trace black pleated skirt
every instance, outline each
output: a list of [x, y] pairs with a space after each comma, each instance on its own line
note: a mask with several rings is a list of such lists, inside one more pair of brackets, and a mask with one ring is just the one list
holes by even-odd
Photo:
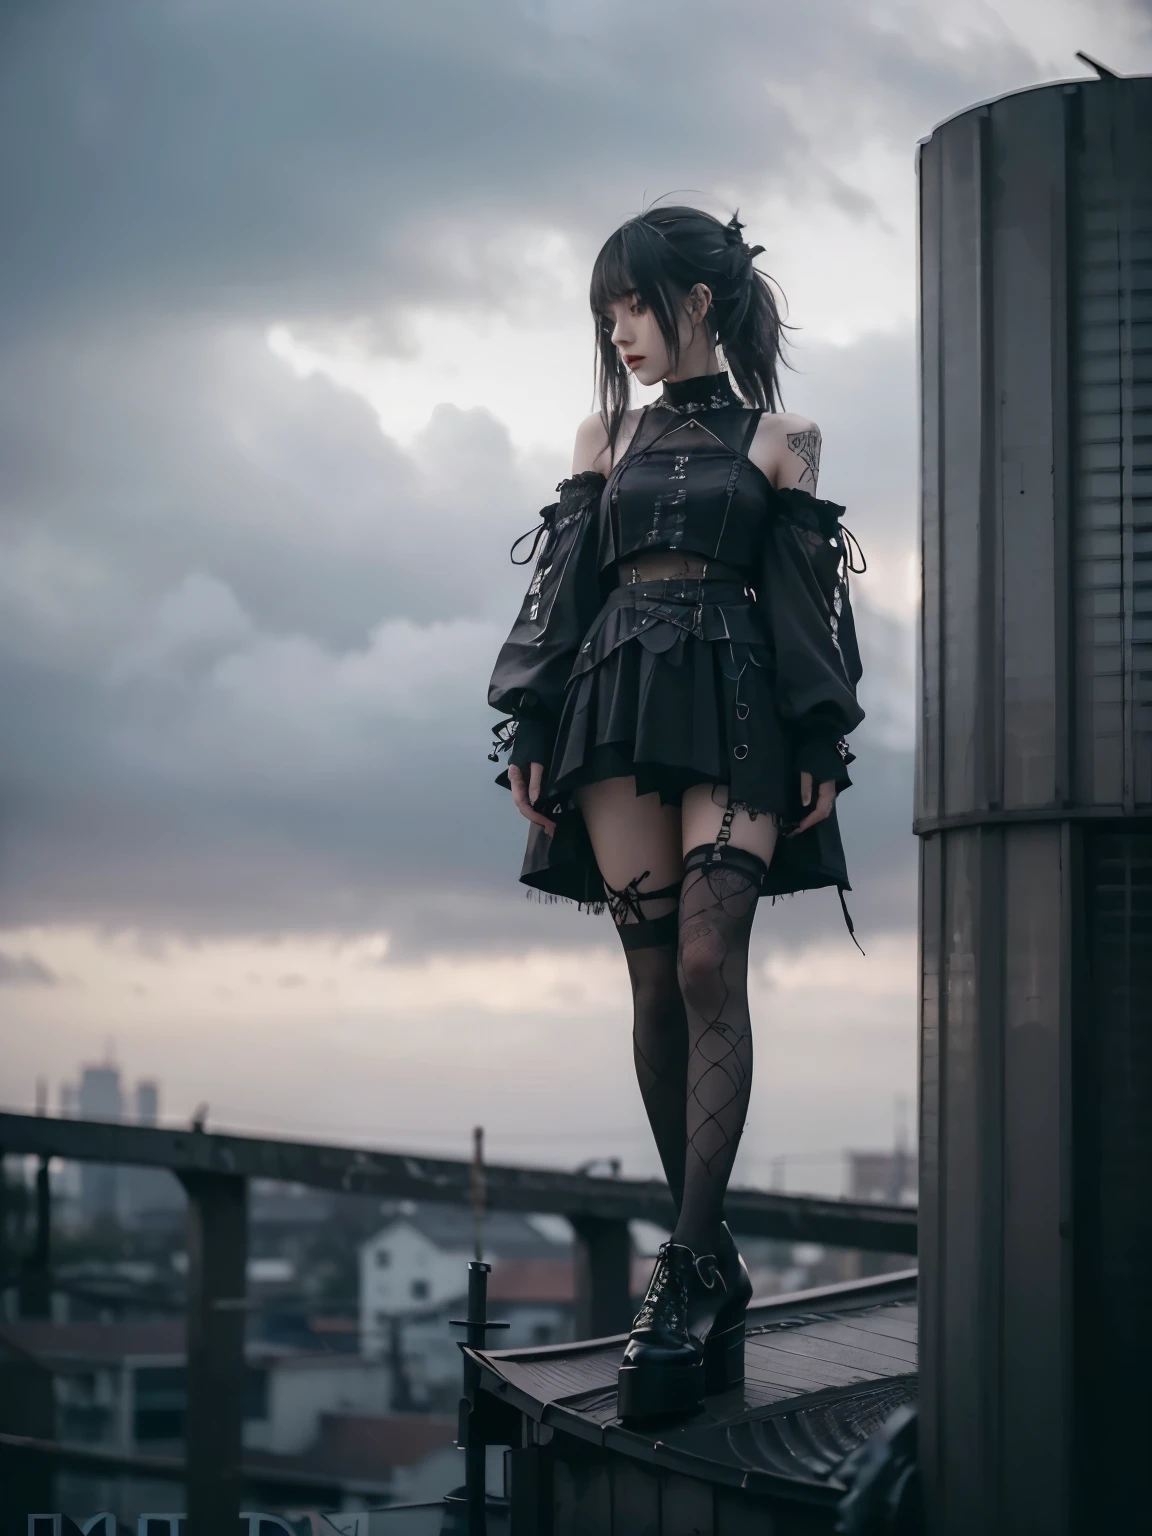
[[[530, 825], [520, 880], [545, 898], [563, 897], [595, 909], [603, 904], [604, 887], [575, 794], [581, 786], [615, 777], [635, 777], [639, 794], [657, 792], [664, 803], [678, 804], [686, 788], [701, 783], [726, 785], [730, 803], [773, 817], [785, 832], [804, 817], [794, 750], [776, 707], [774, 653], [752, 594], [738, 582], [679, 579], [628, 584], [613, 591], [582, 642], [567, 687], [553, 751], [539, 805], [555, 821], [555, 835]], [[772, 897], [831, 885], [850, 890], [835, 809], [829, 817], [796, 836], [779, 838], [760, 894]]]
[[635, 776], [638, 793], [658, 792], [663, 803], [678, 804], [685, 789], [703, 783], [726, 785], [730, 802], [786, 824], [800, 818], [799, 781], [792, 765], [792, 749], [776, 708], [773, 654], [751, 593], [737, 581], [679, 579], [633, 583], [614, 590], [583, 642], [569, 682], [548, 774], [546, 799], [569, 803], [578, 787], [613, 777]]

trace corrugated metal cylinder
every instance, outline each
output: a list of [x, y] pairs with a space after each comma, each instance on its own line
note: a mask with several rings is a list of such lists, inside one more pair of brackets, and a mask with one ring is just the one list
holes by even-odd
[[919, 147], [923, 579], [916, 818], [921, 854], [921, 1277], [922, 1449], [933, 1536], [1049, 1536], [1130, 1527], [1152, 1413], [1152, 690], [1152, 78], [1047, 85], [976, 107], [943, 124]]

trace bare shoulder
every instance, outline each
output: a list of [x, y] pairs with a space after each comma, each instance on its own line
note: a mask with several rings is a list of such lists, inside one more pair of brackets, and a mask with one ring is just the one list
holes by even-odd
[[585, 417], [577, 429], [573, 453], [572, 475], [595, 469], [603, 471], [608, 449], [608, 433], [598, 412]]
[[749, 451], [749, 457], [778, 488], [796, 487], [815, 493], [818, 479], [822, 438], [819, 426], [810, 418], [794, 412], [763, 412]]
[[639, 408], [632, 408], [625, 412], [617, 437], [614, 455], [610, 450], [607, 430], [599, 413], [592, 413], [583, 420], [577, 430], [573, 454], [572, 475], [592, 470], [608, 475], [613, 464], [622, 455], [631, 439], [641, 412]]

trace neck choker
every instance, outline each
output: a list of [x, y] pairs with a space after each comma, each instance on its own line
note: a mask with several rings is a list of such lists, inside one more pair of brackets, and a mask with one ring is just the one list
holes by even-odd
[[742, 408], [742, 402], [732, 386], [728, 372], [720, 372], [677, 381], [665, 380], [658, 404], [663, 408], [684, 414], [723, 409]]

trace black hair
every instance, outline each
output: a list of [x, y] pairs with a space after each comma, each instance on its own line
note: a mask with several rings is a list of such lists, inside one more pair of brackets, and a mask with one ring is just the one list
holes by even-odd
[[590, 287], [590, 302], [597, 335], [597, 387], [601, 417], [613, 446], [629, 400], [630, 373], [611, 341], [612, 322], [607, 315], [611, 304], [631, 296], [651, 310], [674, 364], [680, 357], [678, 315], [682, 301], [696, 282], [705, 283], [713, 295], [706, 318], [713, 341], [721, 346], [738, 391], [749, 405], [772, 411], [782, 408], [778, 377], [785, 324], [782, 320], [771, 281], [751, 264], [765, 247], [747, 247], [740, 233], [744, 226], [735, 213], [726, 225], [712, 215], [690, 206], [653, 207], [622, 225], [608, 238], [595, 260]]

